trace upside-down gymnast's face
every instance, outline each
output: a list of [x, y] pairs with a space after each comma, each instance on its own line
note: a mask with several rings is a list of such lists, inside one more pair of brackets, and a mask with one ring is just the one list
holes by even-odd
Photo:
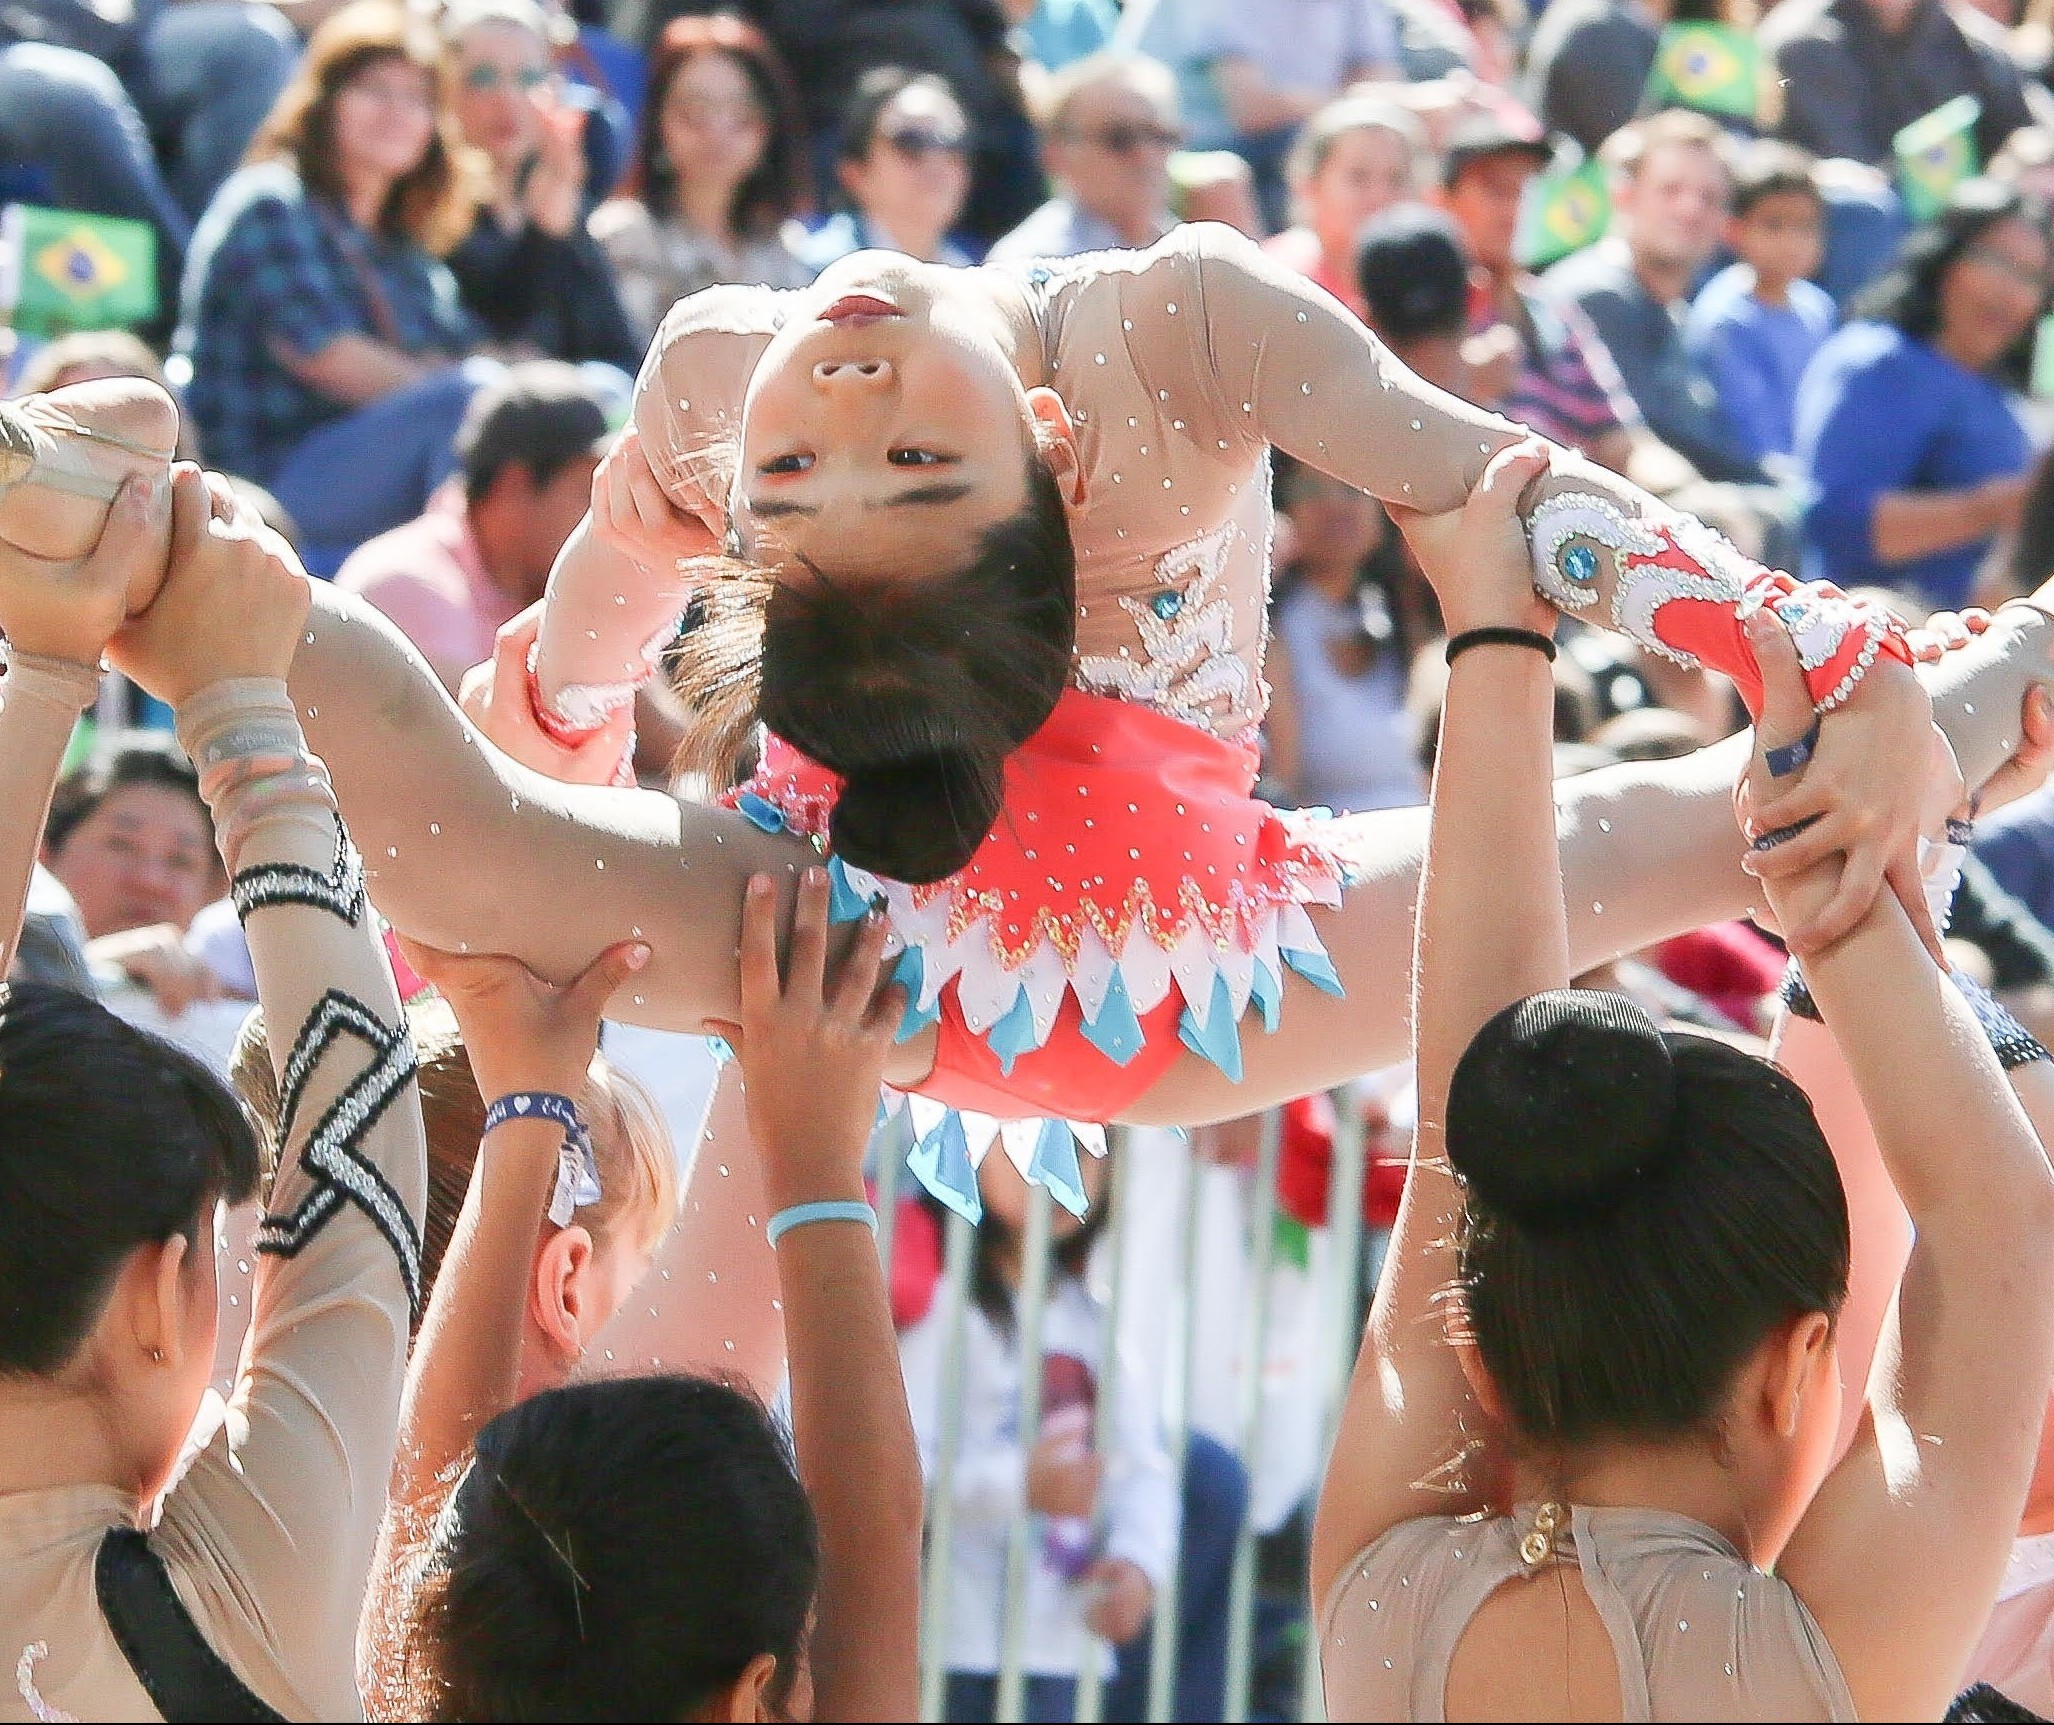
[[798, 559], [847, 580], [889, 580], [956, 569], [971, 560], [983, 531], [1019, 511], [1026, 499], [1025, 447], [1038, 417], [1067, 438], [1068, 420], [1051, 390], [1028, 388], [1005, 349], [1003, 324], [982, 295], [950, 290], [965, 274], [886, 253], [864, 251], [830, 267], [775, 337], [757, 365], [746, 400], [732, 512], [744, 546], [753, 550], [768, 533]]

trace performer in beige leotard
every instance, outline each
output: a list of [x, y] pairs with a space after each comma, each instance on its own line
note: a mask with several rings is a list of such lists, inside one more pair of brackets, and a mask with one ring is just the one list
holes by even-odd
[[[1457, 616], [1491, 635], [1454, 664], [1443, 722], [1415, 963], [1420, 1127], [1401, 1208], [1314, 1521], [1312, 1566], [1328, 1712], [1349, 1719], [1937, 1718], [1949, 1703], [1998, 1587], [2027, 1487], [2054, 1357], [2054, 1175], [1986, 1036], [1887, 894], [1873, 901], [1849, 935], [1805, 956], [1806, 980], [1843, 1048], [1917, 1232], [1850, 1448], [1838, 1461], [1837, 1319], [1848, 1288], [1849, 1206], [1817, 1120], [1787, 1075], [1723, 1042], [1664, 1030], [1621, 996], [1573, 989], [1550, 807], [1551, 641], [1506, 547], [1514, 473], [1500, 471], [1465, 512], [1465, 532], [1440, 548], [1443, 578], [1468, 587]], [[1745, 797], [1765, 798], [1811, 718], [1791, 642], [1758, 618], [1772, 692]], [[1773, 912], [1790, 920], [1837, 887], [1825, 864], [1767, 887]], [[1927, 754], [1900, 764], [1947, 809], [1960, 795]]]
[[[1189, 229], [1148, 253], [1078, 260], [1026, 281], [994, 271], [942, 272], [872, 253], [846, 260], [804, 293], [715, 290], [675, 310], [644, 373], [636, 421], [675, 518], [684, 504], [748, 544], [767, 535], [855, 581], [954, 562], [987, 524], [1019, 507], [1021, 442], [1036, 427], [1064, 489], [1078, 568], [1076, 695], [1175, 728], [1146, 732], [1231, 759], [1263, 705], [1260, 665], [1267, 550], [1266, 450], [1272, 443], [1393, 500], [1446, 509], [1514, 430], [1411, 379], [1337, 304], [1218, 229]], [[480, 742], [389, 628], [339, 594], [320, 590], [292, 676], [296, 700], [363, 841], [377, 902], [406, 931], [436, 944], [508, 951], [561, 978], [638, 929], [655, 954], [615, 1014], [680, 1029], [734, 1015], [732, 939], [750, 869], [792, 870], [816, 853], [764, 820], [525, 772]], [[1167, 1066], [1112, 1111], [1124, 1119], [1193, 1120], [1237, 1112], [1330, 1083], [1398, 1051], [1404, 1006], [1402, 951], [1424, 821], [1404, 812], [1251, 837], [1308, 868], [1261, 907], [1330, 964], [1338, 996], [1292, 970], [1271, 976], [1289, 1034], [1241, 1036], [1238, 1084], [1170, 1022]], [[1736, 760], [1713, 752], [1681, 766], [1622, 770], [1565, 787], [1563, 820], [1576, 952], [1590, 960], [1747, 907], [1723, 806]], [[586, 529], [573, 538], [555, 579], [537, 668], [543, 707], [560, 727], [603, 707], [687, 597], [668, 565], [639, 570]], [[1667, 520], [1609, 476], [1567, 471], [1541, 486], [1542, 578], [1587, 616], [1660, 635], [1654, 602], [1670, 578], [1627, 567], [1651, 541], [1634, 519]], [[1873, 877], [1910, 816], [1871, 759], [1913, 747], [1925, 713], [1902, 666], [1886, 657], [1825, 721], [1816, 775], [1872, 832], [1859, 846]], [[1965, 692], [1942, 710], [1972, 777], [1991, 771], [2013, 739], [2022, 689], [2046, 668], [2045, 619], [2021, 611], [1939, 670]], [[1207, 982], [1227, 988], [1230, 1020], [1263, 995], [1257, 962], [1276, 927], [1237, 925], [1227, 951], [1178, 949], [1204, 917], [1194, 911], [1107, 955], [1127, 979], [1202, 1017]], [[988, 1005], [1070, 1008], [1108, 969], [1068, 971], [1060, 942], [1026, 941], [983, 969]], [[1175, 882], [1176, 823], [1143, 822], [1130, 847], [1117, 804], [1105, 828]], [[933, 1082], [948, 1022], [910, 1035], [890, 1076], [910, 1088]], [[1743, 571], [1712, 550], [1699, 560], [1728, 644]], [[856, 291], [895, 295], [903, 317], [820, 319]], [[708, 483], [718, 432], [739, 431], [739, 479], [731, 495]], [[948, 470], [942, 500], [902, 504], [908, 464]], [[959, 1046], [993, 1029], [957, 998]], [[867, 387], [889, 400], [877, 411], [844, 398]], [[934, 937], [901, 917], [903, 933], [931, 955]], [[557, 773], [568, 752], [522, 751]]]
[[[179, 693], [179, 734], [199, 767], [270, 1022], [298, 1030], [274, 1048], [288, 1111], [254, 1279], [254, 1313], [233, 1398], [193, 1426], [193, 1459], [156, 1505], [104, 1477], [48, 1479], [0, 1494], [0, 1720], [160, 1717], [95, 1598], [95, 1558], [110, 1530], [145, 1527], [190, 1623], [258, 1701], [296, 1720], [361, 1718], [352, 1659], [355, 1625], [392, 1462], [427, 1179], [409, 1039], [357, 863], [322, 765], [307, 754], [282, 679], [257, 675], [256, 641], [217, 566], [194, 577], [187, 664], [201, 629], [228, 647], [204, 660], [236, 671]], [[0, 684], [0, 957], [10, 952], [50, 789], [75, 720], [98, 691], [97, 665], [16, 647]], [[122, 577], [149, 562], [151, 539], [129, 532], [130, 556], [114, 572], [112, 619], [119, 620]], [[0, 573], [0, 621], [10, 616], [27, 572], [12, 558]], [[79, 1394], [69, 1374], [44, 1390], [42, 1413]], [[206, 518], [206, 492], [187, 473], [189, 519]], [[291, 593], [281, 564], [270, 590]]]

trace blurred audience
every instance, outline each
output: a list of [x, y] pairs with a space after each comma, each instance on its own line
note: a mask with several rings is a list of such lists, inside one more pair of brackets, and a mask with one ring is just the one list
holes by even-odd
[[1849, 586], [1880, 584], [1914, 588], [1928, 607], [1960, 608], [1978, 590], [1978, 575], [1996, 537], [2019, 523], [2028, 487], [2029, 441], [2012, 394], [2028, 381], [2033, 332], [2049, 296], [2050, 255], [2044, 215], [2014, 190], [1983, 178], [1962, 184], [1939, 219], [1908, 238], [1895, 269], [1857, 307], [1859, 317], [1827, 340], [1805, 375], [1795, 411], [1795, 451], [1808, 496], [1803, 522], [1805, 572]]
[[1712, 383], [1722, 416], [1736, 441], [1766, 467], [1787, 461], [1793, 448], [1792, 412], [1802, 374], [1838, 322], [1832, 298], [1810, 279], [1822, 262], [1824, 209], [1811, 158], [1789, 145], [1766, 139], [1749, 147], [1735, 174], [1728, 242], [1737, 259], [1706, 283], [1691, 306], [1684, 330], [1686, 347]]
[[1727, 139], [1714, 122], [1692, 112], [1670, 111], [1627, 127], [1608, 141], [1602, 154], [1612, 181], [1613, 223], [1605, 238], [1554, 266], [1543, 279], [1544, 292], [1581, 310], [1597, 330], [1648, 427], [1707, 479], [1759, 483], [1767, 477], [1757, 459], [1726, 425], [1713, 383], [1691, 356], [1683, 341], [1679, 318], [1699, 277], [1721, 244], [1732, 192]]
[[928, 262], [965, 266], [974, 260], [951, 234], [961, 216], [970, 185], [968, 120], [952, 91], [940, 77], [881, 66], [863, 75], [840, 125], [836, 183], [845, 205], [795, 247], [802, 264], [815, 273], [848, 253], [868, 248], [899, 251]]
[[993, 246], [988, 259], [995, 263], [1066, 257], [1113, 247], [1150, 246], [1172, 227], [1168, 160], [1181, 141], [1174, 79], [1160, 63], [1138, 55], [1105, 53], [1075, 62], [1050, 78], [1042, 96], [1046, 162], [1057, 193]]
[[[1086, 1278], [1090, 1249], [1111, 1214], [1102, 1163], [1091, 1157], [1082, 1173], [1091, 1206], [1083, 1220], [1059, 1209], [1053, 1220], [1053, 1266], [1040, 1335], [1041, 1427], [1031, 1446], [1019, 1434], [1022, 1370], [1017, 1314], [1028, 1187], [1006, 1154], [986, 1156], [977, 1175], [984, 1203], [960, 1375], [947, 1373], [947, 1312], [942, 1301], [901, 1334], [900, 1357], [924, 1472], [933, 1480], [946, 1419], [959, 1418], [962, 1448], [953, 1475], [954, 1529], [945, 1562], [947, 1690], [943, 1716], [952, 1721], [992, 1721], [996, 1713], [1008, 1523], [1022, 1508], [1034, 1515], [1037, 1530], [1025, 1577], [1021, 1639], [1026, 1675], [1025, 1718], [1068, 1719], [1087, 1630], [1118, 1646], [1132, 1641], [1146, 1627], [1176, 1554], [1180, 1509], [1176, 1481], [1137, 1359], [1105, 1355], [1103, 1305]], [[1100, 1396], [1115, 1398], [1111, 1454], [1093, 1448], [1094, 1418]]]
[[1981, 106], [1973, 128], [1979, 161], [1991, 160], [2016, 129], [2054, 115], [2047, 90], [2027, 83], [2008, 51], [2002, 27], [1972, 7], [1939, 0], [1783, 0], [1769, 11], [1759, 30], [1760, 52], [1775, 76], [1782, 104], [1780, 135], [1822, 157], [1843, 157], [1888, 168], [1897, 132], [1955, 96], [1972, 95]]
[[395, 622], [453, 693], [465, 670], [490, 658], [497, 630], [542, 597], [554, 559], [588, 508], [594, 475], [607, 438], [606, 412], [577, 370], [554, 361], [519, 364], [476, 396], [455, 443], [459, 473], [436, 492], [423, 517], [389, 531], [359, 548], [341, 568], [337, 585], [363, 596]]
[[383, 0], [358, 0], [323, 24], [241, 169], [227, 182], [199, 226], [188, 271], [180, 342], [192, 365], [188, 400], [208, 462], [266, 485], [301, 526], [309, 566], [330, 574], [352, 547], [417, 513], [451, 465], [451, 442], [477, 379], [457, 364], [478, 339], [447, 270], [437, 260], [470, 225], [472, 210], [454, 118], [441, 88], [439, 47], [431, 31]]
[[1425, 142], [1416, 118], [1394, 103], [1374, 98], [1344, 98], [1318, 109], [1300, 132], [1286, 166], [1293, 224], [1266, 242], [1264, 250], [1323, 287], [1361, 317], [1365, 311], [1354, 269], [1355, 242], [1365, 224], [1381, 211], [1421, 193]]
[[628, 192], [595, 210], [590, 228], [615, 270], [623, 303], [640, 340], [646, 343], [674, 302], [711, 285], [728, 282], [795, 288], [811, 278], [784, 240], [784, 228], [810, 201], [806, 137], [789, 74], [768, 39], [752, 25], [730, 15], [678, 18], [668, 26], [654, 49]]
[[1595, 156], [1608, 138], [1636, 116], [1654, 63], [1661, 28], [1677, 14], [1718, 16], [1731, 8], [1720, 4], [1677, 4], [1675, 0], [1554, 0], [1540, 14], [1528, 44], [1525, 85], [1528, 102], [1550, 132], [1568, 136], [1588, 156]]
[[1458, 229], [1444, 212], [1416, 202], [1395, 206], [1372, 219], [1362, 231], [1356, 252], [1356, 277], [1369, 328], [1381, 338], [1399, 360], [1431, 384], [1483, 407], [1495, 407], [1504, 379], [1480, 374], [1466, 356], [1470, 264]]
[[1272, 232], [1258, 202], [1253, 174], [1245, 160], [1230, 150], [1181, 150], [1172, 154], [1167, 165], [1172, 213], [1176, 220], [1187, 222], [1212, 221], [1227, 224], [1260, 243]]
[[1425, 785], [1413, 751], [1413, 721], [1407, 702], [1412, 641], [1405, 607], [1392, 601], [1395, 587], [1410, 578], [1402, 543], [1375, 499], [1296, 462], [1277, 476], [1278, 505], [1293, 523], [1293, 556], [1281, 569], [1265, 672], [1273, 686], [1267, 730], [1269, 772], [1288, 802], [1349, 812], [1415, 804], [1424, 799]]
[[124, 977], [150, 991], [167, 1016], [175, 1017], [194, 1000], [215, 998], [220, 988], [212, 972], [184, 943], [194, 917], [225, 889], [209, 812], [199, 793], [197, 774], [172, 737], [162, 732], [128, 732], [104, 738], [87, 763], [66, 775], [56, 789], [44, 830], [42, 862], [69, 895], [85, 939], [87, 960], [96, 977], [112, 985]]
[[533, 0], [460, 0], [445, 11], [441, 25], [452, 104], [464, 142], [483, 160], [486, 183], [472, 228], [447, 258], [464, 304], [494, 342], [525, 356], [608, 363], [631, 375], [639, 368], [643, 344], [629, 325], [607, 260], [586, 230], [588, 157], [584, 138], [591, 110], [565, 100], [551, 62], [548, 20]]
[[1521, 213], [1529, 185], [1550, 160], [1549, 148], [1529, 132], [1480, 115], [1457, 129], [1443, 160], [1440, 200], [1461, 232], [1472, 264], [1471, 335], [1485, 339], [1501, 331], [1509, 337], [1514, 369], [1501, 411], [1657, 493], [1668, 493], [1696, 478], [1695, 469], [1649, 431], [1604, 342], [1578, 305], [1552, 297], [1517, 258]]
[[1234, 133], [1233, 148], [1250, 163], [1266, 219], [1275, 228], [1286, 221], [1285, 163], [1303, 123], [1353, 83], [1399, 74], [1399, 45], [1395, 18], [1385, 0], [1267, 0], [1260, 6], [1238, 0], [1186, 0], [1194, 10], [1194, 54], [1209, 66]]
[[170, 316], [193, 223], [234, 168], [285, 82], [299, 49], [298, 35], [277, 7], [240, 0], [17, 0], [0, 11], [0, 171], [17, 171], [29, 181], [15, 192], [35, 201], [151, 223], [157, 234], [165, 316]]
[[[1120, 17], [1120, 7], [1115, 0], [1030, 0], [1025, 21], [1019, 25], [1030, 61], [1044, 71], [1053, 71], [1109, 46]], [[1022, 8], [1020, 0], [1009, 0], [1008, 13], [1016, 17]]]

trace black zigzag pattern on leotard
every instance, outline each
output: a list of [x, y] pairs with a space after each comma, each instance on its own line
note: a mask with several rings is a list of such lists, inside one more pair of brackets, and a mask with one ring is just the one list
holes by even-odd
[[330, 872], [325, 876], [303, 865], [291, 863], [262, 864], [238, 873], [230, 883], [230, 897], [239, 917], [245, 920], [258, 909], [281, 904], [297, 904], [327, 910], [353, 927], [359, 924], [366, 901], [364, 866], [341, 820], [336, 818], [336, 855]]
[[381, 1232], [398, 1260], [412, 1310], [419, 1313], [422, 1245], [414, 1220], [379, 1169], [357, 1147], [417, 1071], [414, 1043], [406, 1027], [390, 1028], [359, 1001], [333, 988], [321, 997], [297, 1036], [282, 1077], [278, 1142], [288, 1143], [309, 1080], [339, 1038], [351, 1034], [371, 1049], [371, 1062], [338, 1096], [308, 1136], [299, 1161], [314, 1185], [290, 1215], [267, 1214], [257, 1234], [258, 1250], [290, 1258], [305, 1248], [345, 1201], [355, 1204]]

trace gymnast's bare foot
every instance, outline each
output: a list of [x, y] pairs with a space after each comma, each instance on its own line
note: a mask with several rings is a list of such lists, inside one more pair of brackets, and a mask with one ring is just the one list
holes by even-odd
[[[59, 564], [75, 563], [89, 555], [100, 539], [111, 501], [123, 480], [132, 474], [165, 484], [178, 425], [176, 405], [160, 387], [143, 379], [109, 379], [68, 386], [47, 394], [0, 404], [0, 540], [31, 556]], [[152, 558], [136, 570], [129, 589], [128, 610], [132, 614], [148, 606], [163, 578], [162, 559]]]

